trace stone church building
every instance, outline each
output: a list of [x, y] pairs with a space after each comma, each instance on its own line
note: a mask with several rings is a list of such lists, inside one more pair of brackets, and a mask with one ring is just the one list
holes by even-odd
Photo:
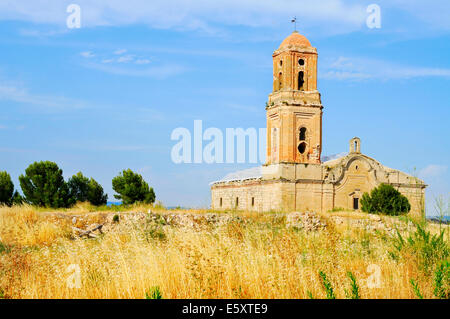
[[363, 194], [383, 183], [391, 184], [410, 200], [412, 214], [422, 214], [426, 186], [423, 181], [399, 171], [384, 166], [374, 159], [361, 153], [361, 140], [356, 137], [350, 140], [350, 149], [347, 155], [332, 159], [322, 158], [322, 123], [323, 107], [320, 94], [317, 89], [317, 69], [318, 53], [305, 36], [295, 31], [287, 37], [273, 54], [273, 91], [269, 96], [267, 107], [267, 150], [266, 165], [230, 174], [223, 179], [211, 184], [212, 208], [218, 210], [228, 210], [233, 209], [265, 212], [270, 211], [308, 211], [325, 212], [337, 208], [352, 210], [360, 210], [360, 200]]

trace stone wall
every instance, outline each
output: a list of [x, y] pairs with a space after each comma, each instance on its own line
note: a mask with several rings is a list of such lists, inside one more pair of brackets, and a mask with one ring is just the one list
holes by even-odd
[[310, 164], [282, 163], [262, 166], [263, 177], [252, 180], [221, 182], [212, 185], [212, 208], [218, 210], [243, 210], [264, 212], [273, 211], [282, 211], [287, 212], [296, 211], [307, 212], [305, 211], [326, 212], [336, 208], [341, 208], [347, 210], [354, 210], [356, 204], [357, 210], [361, 210], [361, 199], [363, 194], [370, 191], [382, 183], [388, 183], [392, 185], [408, 198], [412, 207], [411, 214], [417, 216], [423, 215], [423, 207], [426, 185], [421, 181], [404, 173], [384, 167], [376, 161], [364, 155], [355, 153], [333, 162], [328, 162], [321, 165]]
[[274, 211], [279, 211], [283, 205], [283, 197], [285, 193], [283, 190], [283, 183], [278, 181], [264, 181], [257, 179], [259, 180], [236, 181], [214, 184], [211, 189], [212, 203], [212, 209], [217, 210], [242, 210], [263, 212]]

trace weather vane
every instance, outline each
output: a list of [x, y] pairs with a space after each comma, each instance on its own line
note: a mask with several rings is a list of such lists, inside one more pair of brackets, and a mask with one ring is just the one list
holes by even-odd
[[294, 27], [294, 31], [297, 31], [297, 19], [295, 15], [294, 17], [291, 21], [293, 24], [294, 22], [295, 29]]

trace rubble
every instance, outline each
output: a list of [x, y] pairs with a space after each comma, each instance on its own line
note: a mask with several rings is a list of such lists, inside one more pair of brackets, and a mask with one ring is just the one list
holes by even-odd
[[326, 222], [321, 220], [317, 214], [309, 212], [303, 213], [297, 212], [293, 212], [295, 213], [290, 213], [286, 215], [286, 226], [298, 229], [309, 231], [313, 231], [321, 229], [327, 226]]

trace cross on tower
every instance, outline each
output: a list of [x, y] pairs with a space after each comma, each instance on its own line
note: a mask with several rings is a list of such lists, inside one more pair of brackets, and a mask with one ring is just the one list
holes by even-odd
[[291, 21], [292, 24], [293, 22], [295, 26], [294, 31], [297, 31], [297, 26], [296, 28], [297, 24], [297, 19], [295, 15], [294, 17]]

